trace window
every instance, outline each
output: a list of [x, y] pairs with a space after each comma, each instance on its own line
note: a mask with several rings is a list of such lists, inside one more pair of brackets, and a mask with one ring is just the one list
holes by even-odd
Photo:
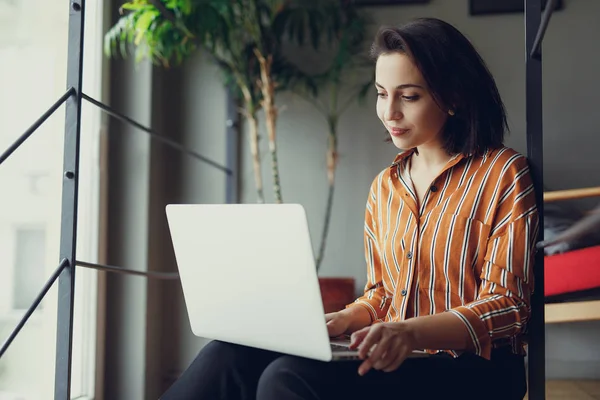
[[[13, 304], [12, 308], [16, 310], [27, 310], [30, 306], [33, 300], [44, 283], [44, 272], [46, 240], [45, 229], [30, 229], [19, 229], [16, 231], [15, 240], [16, 247], [14, 253], [15, 258], [13, 266]], [[39, 309], [44, 306], [40, 304]]]
[[[0, 306], [0, 343], [6, 339], [58, 265], [60, 240], [64, 122], [64, 106], [58, 110], [7, 160], [0, 167]], [[0, 0], [0, 154], [66, 91], [68, 39], [68, 2], [42, 0]], [[57, 300], [57, 292], [55, 284], [0, 361], [0, 400], [39, 400], [53, 398], [54, 389]], [[102, 120], [100, 110], [83, 101], [80, 158], [77, 259], [93, 262], [98, 260], [99, 139]], [[97, 276], [95, 271], [78, 268], [76, 274], [72, 371], [72, 398], [89, 399], [95, 397]], [[101, 99], [103, 16], [103, 1], [86, 1], [83, 91], [92, 97]]]

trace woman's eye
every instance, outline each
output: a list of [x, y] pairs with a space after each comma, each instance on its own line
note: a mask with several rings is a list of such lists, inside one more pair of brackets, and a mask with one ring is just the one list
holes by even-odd
[[377, 96], [380, 97], [384, 97], [386, 94], [382, 92], [377, 92]]
[[413, 95], [415, 96], [402, 96], [403, 99], [410, 102], [415, 101], [419, 99], [419, 96], [417, 95]]

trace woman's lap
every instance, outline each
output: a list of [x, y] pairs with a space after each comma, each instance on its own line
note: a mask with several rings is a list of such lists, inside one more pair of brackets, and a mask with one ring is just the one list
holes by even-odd
[[287, 400], [304, 399], [364, 399], [379, 396], [388, 399], [434, 399], [448, 397], [466, 399], [493, 398], [512, 399], [524, 394], [524, 375], [523, 358], [518, 356], [504, 357], [507, 361], [499, 367], [500, 362], [489, 362], [473, 355], [466, 355], [455, 359], [444, 354], [425, 358], [407, 359], [398, 370], [388, 373], [373, 370], [362, 377], [357, 374], [359, 361], [332, 362], [328, 363], [215, 341], [207, 345], [175, 384], [163, 395], [162, 400], [220, 399], [261, 400], [283, 399]]

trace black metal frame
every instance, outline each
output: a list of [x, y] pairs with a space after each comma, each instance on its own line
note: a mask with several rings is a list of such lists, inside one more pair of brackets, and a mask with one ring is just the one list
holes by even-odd
[[[546, 29], [556, 5], [556, 0], [549, 0], [541, 18], [542, 6], [541, 0], [525, 0], [525, 32], [526, 52], [525, 56], [526, 72], [526, 123], [527, 151], [535, 190], [539, 216], [539, 231], [538, 242], [543, 240], [544, 212], [543, 189], [543, 121], [542, 92], [542, 55], [541, 46]], [[545, 384], [546, 379], [545, 366], [545, 323], [544, 270], [544, 251], [537, 251], [535, 258], [534, 269], [535, 283], [534, 292], [531, 299], [532, 318], [529, 322], [529, 349], [528, 364], [529, 400], [544, 400], [546, 391]]]
[[54, 399], [70, 400], [75, 271], [75, 267], [79, 266], [107, 271], [152, 278], [176, 280], [180, 276], [176, 273], [144, 272], [112, 266], [97, 264], [76, 260], [76, 246], [81, 112], [82, 98], [115, 118], [137, 127], [159, 141], [226, 173], [226, 202], [231, 203], [238, 202], [238, 176], [237, 172], [239, 155], [238, 119], [234, 101], [229, 95], [228, 106], [226, 157], [226, 167], [165, 137], [82, 92], [83, 44], [85, 0], [69, 0], [68, 56], [67, 65], [67, 91], [4, 152], [0, 156], [0, 165], [21, 146], [62, 104], [66, 102], [62, 197], [60, 255], [59, 266], [44, 285], [40, 292], [0, 349], [0, 358], [2, 357], [54, 283], [58, 279], [58, 304], [55, 383]]
[[[178, 279], [177, 274], [173, 274], [133, 271], [118, 267], [76, 261], [77, 206], [78, 198], [80, 130], [82, 98], [109, 114], [146, 132], [156, 139], [226, 173], [227, 177], [226, 192], [226, 202], [233, 203], [238, 201], [238, 171], [239, 154], [238, 119], [234, 99], [229, 95], [228, 102], [226, 166], [221, 165], [176, 143], [94, 99], [82, 93], [83, 41], [85, 0], [69, 0], [69, 41], [67, 81], [68, 91], [0, 156], [0, 165], [28, 139], [43, 122], [66, 102], [64, 157], [64, 177], [63, 181], [60, 256], [60, 263], [19, 323], [0, 349], [0, 359], [53, 284], [58, 279], [58, 303], [55, 390], [55, 399], [68, 400], [70, 396], [75, 269], [76, 265], [104, 270], [164, 279]], [[543, 138], [542, 115], [542, 69], [541, 46], [556, 0], [549, 0], [550, 6], [545, 9], [543, 18], [541, 18], [541, 0], [525, 0], [526, 62], [526, 93], [527, 147], [540, 215], [540, 226], [543, 226]], [[534, 400], [545, 400], [545, 338], [544, 315], [544, 264], [543, 251], [536, 254], [534, 269], [536, 278], [535, 291], [532, 297], [532, 318], [529, 324], [529, 399]], [[543, 240], [543, 229], [539, 229], [539, 240]]]
[[69, 261], [67, 265], [61, 271], [58, 281], [58, 304], [56, 350], [55, 381], [55, 399], [70, 399], [70, 393], [72, 344], [74, 301], [75, 271], [79, 169], [81, 110], [82, 71], [83, 65], [83, 45], [85, 0], [73, 0], [70, 4], [68, 35], [67, 86], [74, 89], [74, 94], [66, 100], [66, 106], [64, 148], [62, 204], [60, 252], [60, 259]]
[[[473, 16], [479, 16], [503, 14], [518, 13], [524, 13], [524, 0], [469, 0], [469, 14]], [[557, 0], [553, 9], [555, 11], [561, 10], [563, 7], [563, 0]], [[549, 1], [550, 0], [542, 0], [542, 9], [544, 10]]]

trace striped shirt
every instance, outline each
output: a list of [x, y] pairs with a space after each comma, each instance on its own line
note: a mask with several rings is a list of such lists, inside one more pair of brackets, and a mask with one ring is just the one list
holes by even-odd
[[[409, 162], [412, 151], [406, 151], [397, 156], [393, 164], [378, 175], [372, 184], [366, 207], [364, 244], [368, 272], [364, 295], [348, 306], [364, 306], [369, 312], [373, 322], [396, 321], [448, 311], [454, 313], [465, 325], [472, 340], [472, 352], [489, 359], [492, 347], [511, 346], [514, 353], [524, 354], [523, 335], [530, 316], [530, 296], [533, 289], [533, 258], [538, 228], [538, 217], [533, 186], [526, 158], [508, 147], [488, 151], [484, 156], [453, 156], [430, 186], [419, 206], [409, 173]], [[458, 355], [451, 349], [429, 349], [430, 353], [442, 350]]]

